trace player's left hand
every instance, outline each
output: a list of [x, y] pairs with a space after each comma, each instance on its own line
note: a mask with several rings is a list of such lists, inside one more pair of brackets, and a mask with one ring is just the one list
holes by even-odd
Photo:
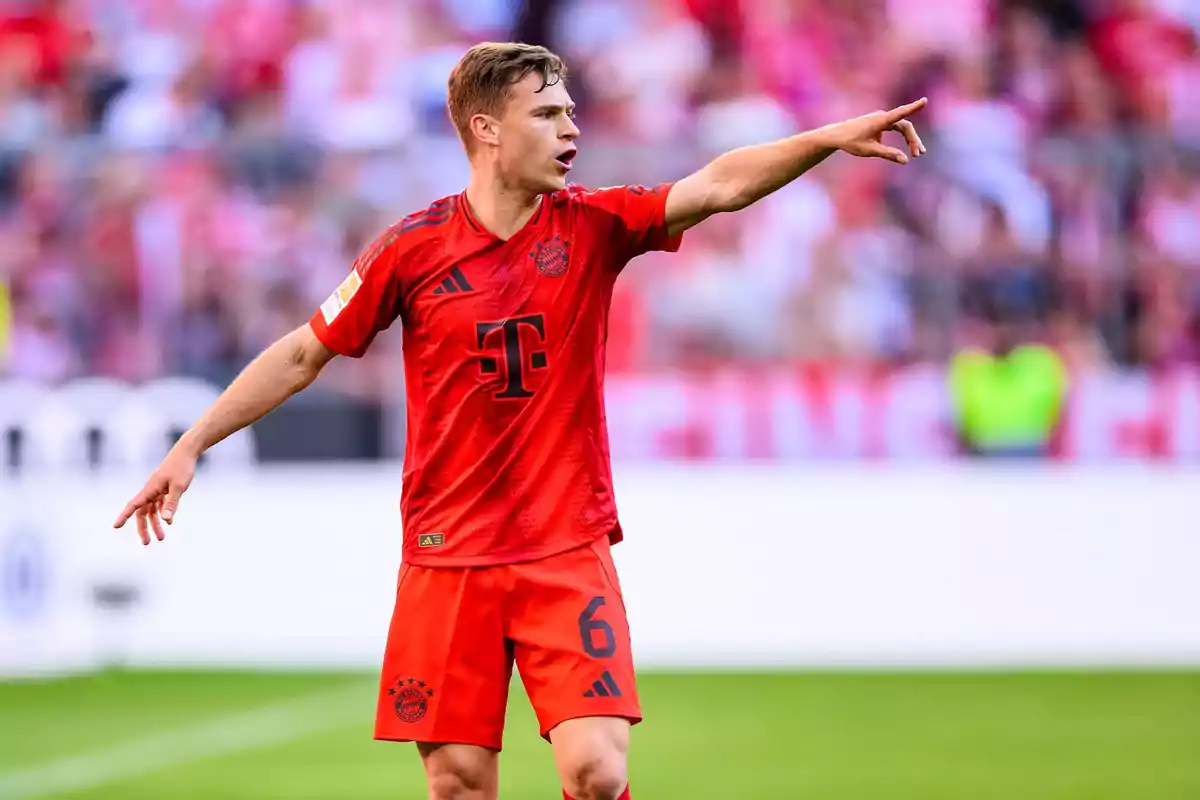
[[[832, 125], [835, 145], [841, 150], [858, 157], [883, 158], [899, 164], [907, 164], [910, 156], [916, 158], [925, 153], [926, 149], [908, 117], [923, 109], [927, 104], [927, 97], [887, 111], [878, 111]], [[895, 131], [904, 137], [908, 152], [883, 144], [883, 135], [890, 131]]]

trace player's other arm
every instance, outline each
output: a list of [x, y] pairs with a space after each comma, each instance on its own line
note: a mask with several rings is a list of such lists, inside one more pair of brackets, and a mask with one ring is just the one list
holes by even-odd
[[267, 348], [250, 363], [191, 428], [177, 442], [140, 491], [124, 508], [114, 523], [118, 529], [134, 516], [142, 543], [149, 544], [151, 527], [157, 540], [165, 539], [159, 517], [171, 525], [180, 499], [192, 481], [199, 458], [208, 449], [238, 431], [253, 424], [312, 383], [335, 355], [362, 356], [377, 333], [387, 328], [400, 312], [400, 288], [396, 269], [395, 234], [390, 230], [364, 251], [345, 280], [304, 326], [299, 327]]
[[[672, 188], [666, 200], [666, 221], [670, 235], [675, 236], [714, 214], [741, 210], [790, 183], [840, 150], [859, 157], [883, 158], [899, 164], [906, 164], [910, 155], [915, 158], [926, 151], [913, 125], [907, 118], [924, 107], [928, 100], [923, 99], [888, 111], [880, 111], [829, 125], [773, 142], [743, 147], [724, 153], [696, 172], [678, 181]], [[883, 143], [883, 134], [894, 130], [904, 136], [909, 154]]]

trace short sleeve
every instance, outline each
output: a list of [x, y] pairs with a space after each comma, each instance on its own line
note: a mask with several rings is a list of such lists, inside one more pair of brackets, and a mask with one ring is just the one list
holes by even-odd
[[666, 200], [673, 183], [664, 183], [650, 188], [637, 185], [628, 185], [604, 188], [586, 193], [586, 202], [613, 214], [617, 223], [616, 237], [621, 247], [625, 261], [651, 251], [675, 252], [679, 249], [682, 239], [682, 234], [670, 236], [665, 220]]
[[393, 228], [376, 239], [360, 254], [348, 275], [320, 306], [310, 319], [310, 325], [318, 339], [328, 348], [342, 355], [357, 358], [363, 355], [378, 333], [388, 328], [400, 314], [401, 307], [400, 260], [397, 228]]

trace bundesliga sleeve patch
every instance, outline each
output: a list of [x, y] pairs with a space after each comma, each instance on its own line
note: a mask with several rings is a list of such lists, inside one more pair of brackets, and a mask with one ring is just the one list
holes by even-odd
[[355, 268], [320, 307], [323, 316], [327, 325], [331, 324], [347, 305], [362, 285], [362, 278]]

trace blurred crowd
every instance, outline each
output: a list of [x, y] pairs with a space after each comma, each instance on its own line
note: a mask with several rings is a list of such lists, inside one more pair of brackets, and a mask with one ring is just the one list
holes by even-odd
[[[946, 359], [963, 344], [984, 341], [998, 321], [1058, 347], [1076, 366], [1158, 365], [1200, 360], [1200, 2], [1188, 0], [185, 0], [34, 0], [0, 4], [0, 373], [56, 382], [85, 373], [135, 380], [182, 373], [224, 382], [272, 339], [304, 321], [344, 275], [359, 248], [389, 222], [463, 187], [467, 166], [444, 110], [446, 78], [453, 63], [473, 42], [512, 38], [548, 44], [567, 58], [583, 132], [573, 180], [586, 184], [649, 183], [679, 177], [721, 152], [928, 95], [930, 106], [916, 120], [930, 155], [906, 167], [836, 156], [786, 190], [740, 214], [712, 219], [688, 234], [681, 253], [637, 259], [620, 282], [612, 323], [610, 368], [627, 372], [716, 363], [810, 359], [892, 364]], [[344, 389], [371, 394], [395, 366], [400, 336], [384, 337]]]

